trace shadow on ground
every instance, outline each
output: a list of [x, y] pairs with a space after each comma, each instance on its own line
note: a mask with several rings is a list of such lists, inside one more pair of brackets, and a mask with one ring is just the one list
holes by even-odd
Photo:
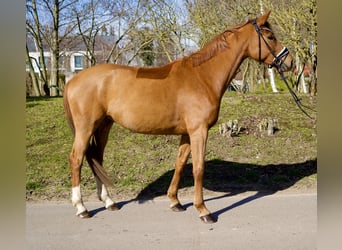
[[[232, 162], [217, 160], [207, 161], [205, 167], [204, 183], [203, 187], [211, 191], [237, 194], [249, 191], [254, 191], [272, 193], [286, 189], [292, 186], [300, 180], [317, 172], [317, 159], [300, 163], [290, 164], [267, 165], [263, 166], [250, 164]], [[173, 174], [174, 170], [170, 170], [151, 183], [137, 195], [136, 199], [142, 202], [166, 194], [170, 182]], [[192, 164], [187, 164], [184, 170], [180, 184], [180, 189], [193, 186]]]
[[[304, 162], [292, 164], [282, 164], [274, 165], [272, 164], [263, 166], [251, 164], [240, 163], [218, 160], [206, 161], [204, 180], [203, 187], [208, 190], [225, 193], [216, 197], [212, 197], [204, 200], [207, 201], [214, 200], [236, 195], [249, 191], [255, 191], [258, 192], [237, 202], [212, 213], [214, 218], [218, 219], [219, 215], [237, 207], [252, 201], [288, 188], [292, 186], [302, 179], [313, 174], [317, 173], [317, 159]], [[136, 198], [126, 201], [118, 202], [120, 208], [133, 201], [137, 201], [141, 203], [166, 194], [170, 181], [175, 170], [171, 170], [166, 172], [156, 180], [152, 182], [138, 194]], [[180, 189], [193, 186], [192, 164], [187, 164], [183, 172], [180, 184]], [[186, 209], [194, 204], [193, 203], [182, 204]], [[95, 214], [103, 210], [93, 211]]]

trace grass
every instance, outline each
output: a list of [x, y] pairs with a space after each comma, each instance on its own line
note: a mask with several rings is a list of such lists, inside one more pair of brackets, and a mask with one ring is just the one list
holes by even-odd
[[[247, 191], [252, 190], [280, 190], [292, 187], [303, 188], [315, 187], [317, 179], [316, 169], [317, 161], [317, 153], [316, 120], [310, 120], [302, 114], [288, 94], [249, 94], [243, 95], [228, 91], [222, 99], [219, 121], [210, 131], [206, 155], [206, 168], [204, 186], [207, 190], [227, 192], [233, 190]], [[26, 200], [47, 199], [69, 199], [71, 185], [68, 158], [72, 142], [72, 135], [65, 118], [63, 107], [62, 98], [28, 98], [26, 104], [26, 173]], [[106, 149], [104, 165], [112, 180], [115, 188], [110, 191], [121, 197], [141, 195], [157, 196], [165, 193], [173, 173], [173, 168], [180, 136], [158, 136], [134, 134], [114, 124]], [[222, 137], [218, 131], [218, 125], [233, 119], [238, 119], [239, 125], [243, 127], [245, 132], [236, 137]], [[90, 169], [85, 162], [82, 172], [82, 190], [85, 196], [95, 193], [95, 182]], [[277, 118], [279, 129], [273, 136], [267, 136], [258, 130], [258, 123], [264, 118]], [[182, 177], [181, 188], [185, 190], [193, 185], [190, 159]], [[302, 96], [303, 102], [311, 107], [316, 109], [316, 98]]]

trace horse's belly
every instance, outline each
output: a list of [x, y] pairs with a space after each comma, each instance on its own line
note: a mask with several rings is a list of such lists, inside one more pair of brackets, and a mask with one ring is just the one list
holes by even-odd
[[131, 116], [127, 115], [120, 120], [116, 122], [122, 126], [132, 131], [132, 132], [148, 134], [182, 134], [186, 133], [185, 127], [182, 123], [178, 123], [172, 119], [168, 119], [165, 117], [159, 116], [155, 116], [151, 117], [147, 115], [144, 117]]
[[109, 114], [115, 122], [124, 127], [134, 132], [140, 133], [151, 134], [182, 134], [186, 133], [185, 123], [178, 117], [177, 113], [174, 108], [170, 108], [162, 106], [154, 105], [134, 105], [130, 104], [125, 108], [121, 109], [117, 107]]

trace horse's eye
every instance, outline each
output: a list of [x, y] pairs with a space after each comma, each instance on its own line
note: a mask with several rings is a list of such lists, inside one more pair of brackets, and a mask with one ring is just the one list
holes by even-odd
[[271, 41], [275, 40], [275, 37], [273, 35], [269, 35], [267, 38], [270, 40], [273, 40]]

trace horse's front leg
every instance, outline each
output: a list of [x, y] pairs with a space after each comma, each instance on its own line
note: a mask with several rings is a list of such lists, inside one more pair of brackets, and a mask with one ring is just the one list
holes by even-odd
[[203, 196], [203, 185], [204, 167], [205, 157], [206, 145], [208, 133], [208, 128], [200, 128], [195, 131], [190, 135], [193, 166], [194, 186], [194, 190], [195, 194], [194, 199], [194, 205], [199, 212], [201, 220], [206, 223], [212, 223], [216, 222], [212, 216], [210, 212], [206, 207], [204, 203]]
[[170, 206], [173, 211], [184, 211], [185, 209], [181, 204], [179, 201], [178, 196], [178, 190], [181, 174], [188, 159], [190, 152], [190, 140], [188, 135], [182, 135], [175, 166], [175, 171], [169, 187], [168, 190], [167, 194], [170, 199], [171, 204]]

